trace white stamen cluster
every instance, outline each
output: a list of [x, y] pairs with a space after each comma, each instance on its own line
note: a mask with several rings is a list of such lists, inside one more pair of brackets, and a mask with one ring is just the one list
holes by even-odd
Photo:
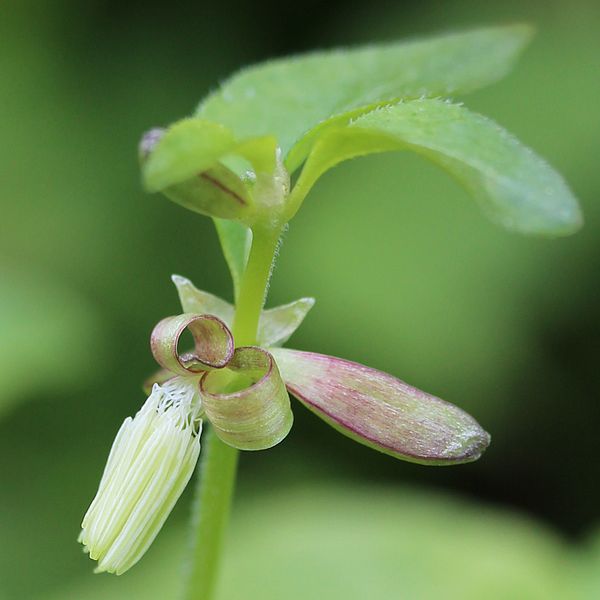
[[152, 393], [134, 418], [126, 418], [115, 439], [96, 495], [83, 520], [80, 541], [91, 558], [98, 561], [97, 572], [123, 573], [134, 565], [142, 556], [155, 538], [192, 475], [200, 452], [201, 410], [197, 379], [176, 377], [161, 386], [154, 385]]

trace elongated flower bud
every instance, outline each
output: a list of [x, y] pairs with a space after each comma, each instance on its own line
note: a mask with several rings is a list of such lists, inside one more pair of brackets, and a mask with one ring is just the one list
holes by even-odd
[[356, 441], [396, 457], [413, 462], [435, 465], [445, 465], [469, 462], [478, 459], [489, 444], [491, 438], [472, 417], [458, 407], [417, 389], [390, 375], [354, 362], [319, 354], [274, 347], [271, 351], [277, 362], [289, 391], [311, 410], [335, 428]]
[[150, 396], [135, 417], [126, 419], [120, 429], [113, 444], [98, 491], [83, 520], [80, 541], [91, 558], [98, 561], [96, 572], [110, 572], [118, 575], [128, 570], [142, 557], [160, 530], [193, 473], [199, 455], [201, 423], [198, 418], [200, 407], [197, 377], [186, 379], [175, 377], [161, 386], [155, 385]]
[[242, 450], [258, 450], [272, 447], [285, 438], [291, 428], [293, 420], [288, 393], [282, 380], [275, 362], [269, 352], [257, 347], [242, 347], [237, 349], [228, 367], [228, 371], [216, 371], [208, 372], [203, 376], [200, 386], [206, 415], [218, 436], [229, 445]]

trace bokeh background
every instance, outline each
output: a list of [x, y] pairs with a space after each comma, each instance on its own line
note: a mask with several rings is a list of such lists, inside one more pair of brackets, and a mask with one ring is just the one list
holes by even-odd
[[441, 171], [409, 153], [370, 157], [341, 165], [319, 181], [286, 235], [271, 287], [270, 305], [311, 294], [318, 302], [290, 345], [349, 358], [383, 369], [467, 409], [493, 434], [493, 444], [479, 463], [452, 468], [428, 468], [395, 461], [341, 437], [296, 402], [293, 433], [269, 452], [243, 454], [219, 600], [455, 598], [600, 598], [599, 460], [600, 270], [600, 108], [600, 5], [593, 0], [549, 1], [306, 1], [302, 3], [66, 1], [5, 0], [0, 9], [0, 599], [176, 599], [187, 545], [185, 528], [192, 493], [188, 490], [145, 559], [124, 577], [97, 576], [76, 542], [80, 520], [95, 491], [113, 436], [124, 417], [135, 412], [144, 399], [139, 384], [154, 367], [147, 340], [154, 323], [179, 309], [170, 273], [188, 275], [199, 287], [230, 298], [230, 282], [211, 222], [140, 190], [136, 144], [143, 131], [190, 114], [198, 100], [232, 71], [251, 62], [310, 49], [398, 38], [483, 24], [526, 21], [538, 26], [538, 35], [513, 74], [501, 83], [465, 98], [468, 107], [493, 117], [545, 157], [565, 175], [583, 204], [587, 226], [574, 237], [557, 240], [529, 239], [505, 232], [486, 221], [463, 191]]

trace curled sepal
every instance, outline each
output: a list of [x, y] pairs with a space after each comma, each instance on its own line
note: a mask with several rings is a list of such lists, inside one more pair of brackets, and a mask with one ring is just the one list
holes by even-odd
[[193, 473], [199, 455], [201, 423], [198, 419], [199, 402], [197, 383], [180, 378], [175, 378], [163, 386], [155, 385], [148, 399], [134, 418], [126, 418], [114, 441], [97, 493], [84, 518], [79, 539], [91, 558], [98, 561], [97, 572], [123, 573], [133, 566], [144, 554], [160, 530]]
[[258, 450], [270, 448], [284, 439], [290, 430], [293, 420], [288, 393], [273, 357], [266, 351], [257, 347], [241, 347], [236, 350], [227, 370], [207, 372], [200, 381], [200, 388], [205, 412], [220, 439], [233, 447], [244, 450]]
[[401, 459], [422, 464], [444, 465], [470, 462], [478, 458], [489, 444], [490, 437], [472, 417], [454, 405], [421, 391], [386, 373], [349, 361], [320, 354], [277, 348], [272, 351], [289, 391], [310, 409], [340, 432], [361, 443]]
[[[234, 343], [232, 335], [225, 323], [214, 316], [185, 313], [180, 315], [165, 318], [158, 323], [151, 334], [151, 350], [156, 361], [163, 367], [176, 374], [187, 375], [213, 369], [219, 369], [227, 365], [234, 353]], [[180, 355], [178, 348], [179, 339], [186, 328], [191, 332], [194, 340], [194, 350]]]

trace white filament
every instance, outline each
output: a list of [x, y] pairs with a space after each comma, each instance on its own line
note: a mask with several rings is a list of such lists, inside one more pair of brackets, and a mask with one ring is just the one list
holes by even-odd
[[97, 572], [123, 573], [135, 564], [146, 551], [160, 530], [193, 473], [200, 452], [201, 410], [197, 379], [176, 377], [161, 386], [155, 384], [151, 394], [135, 417], [126, 419], [116, 436], [96, 495], [83, 520], [80, 539], [91, 558], [98, 561]]

